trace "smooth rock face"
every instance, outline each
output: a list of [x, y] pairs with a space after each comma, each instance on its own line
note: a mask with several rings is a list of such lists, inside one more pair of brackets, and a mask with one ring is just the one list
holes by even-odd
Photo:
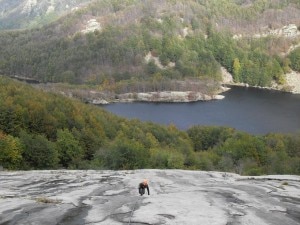
[[292, 93], [300, 94], [300, 73], [295, 71], [291, 71], [290, 73], [286, 74], [286, 78], [287, 84], [288, 85], [292, 88]]
[[[0, 224], [12, 225], [16, 224], [37, 225], [80, 225], [87, 224], [104, 225], [133, 224], [137, 225], [148, 224], [213, 225], [237, 224], [258, 225], [268, 224], [277, 225], [287, 224], [292, 225], [300, 224], [300, 176], [292, 176], [241, 177], [235, 174], [211, 172], [172, 170], [146, 170], [124, 171], [40, 171], [0, 172]], [[145, 178], [149, 179], [150, 195], [138, 196], [137, 185]]]

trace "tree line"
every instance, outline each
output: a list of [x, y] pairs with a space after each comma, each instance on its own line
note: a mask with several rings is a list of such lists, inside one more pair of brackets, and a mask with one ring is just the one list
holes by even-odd
[[61, 168], [74, 169], [137, 169], [146, 168], [175, 169], [214, 170], [233, 172], [250, 175], [271, 174], [300, 174], [300, 134], [294, 134], [287, 135], [281, 134], [269, 134], [262, 136], [251, 135], [228, 127], [218, 127], [196, 126], [192, 127], [186, 131], [180, 131], [173, 125], [163, 126], [148, 122], [144, 123], [137, 120], [122, 119], [107, 112], [98, 107], [88, 105], [73, 99], [37, 90], [30, 86], [4, 77], [0, 77], [0, 165], [7, 169], [13, 170], [24, 169], [57, 169]]

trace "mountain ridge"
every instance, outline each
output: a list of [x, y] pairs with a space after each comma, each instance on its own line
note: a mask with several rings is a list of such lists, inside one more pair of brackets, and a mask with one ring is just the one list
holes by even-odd
[[[0, 72], [5, 75], [29, 77], [44, 82], [63, 82], [67, 83], [95, 85], [104, 90], [119, 93], [129, 89], [133, 92], [138, 92], [141, 86], [147, 86], [148, 92], [159, 91], [175, 91], [172, 89], [164, 88], [157, 90], [157, 82], [170, 83], [174, 80], [181, 81], [192, 77], [200, 80], [221, 81], [221, 68], [224, 67], [233, 77], [235, 83], [246, 83], [252, 86], [271, 86], [275, 83], [280, 89], [289, 90], [286, 86], [286, 74], [291, 70], [300, 70], [297, 61], [299, 48], [295, 49], [287, 55], [281, 53], [289, 51], [290, 47], [299, 45], [300, 3], [295, 0], [288, 0], [283, 2], [275, 0], [260, 0], [244, 1], [240, 0], [206, 1], [202, 0], [194, 1], [149, 0], [141, 1], [137, 0], [115, 1], [98, 0], [89, 2], [83, 7], [39, 28], [20, 31], [6, 31], [0, 33], [0, 39], [3, 44], [0, 50], [6, 53], [0, 56]], [[296, 34], [289, 37], [279, 35], [286, 31], [285, 26], [289, 27], [287, 35], [291, 29]], [[145, 60], [150, 53], [149, 60]]]
[[66, 0], [62, 1], [56, 0], [47, 1], [27, 0], [0, 0], [0, 30], [4, 29], [8, 30], [13, 29], [24, 29], [31, 28], [40, 27], [47, 24], [52, 22], [64, 15], [80, 8], [84, 6], [86, 2], [88, 2], [91, 0]]

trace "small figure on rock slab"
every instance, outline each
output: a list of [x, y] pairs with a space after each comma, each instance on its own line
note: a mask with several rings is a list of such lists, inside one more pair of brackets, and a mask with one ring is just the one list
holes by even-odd
[[145, 187], [147, 190], [149, 196], [150, 194], [148, 183], [148, 180], [146, 179], [144, 179], [143, 182], [142, 181], [139, 185], [139, 189], [138, 187], [139, 191], [139, 193], [141, 196], [145, 194]]

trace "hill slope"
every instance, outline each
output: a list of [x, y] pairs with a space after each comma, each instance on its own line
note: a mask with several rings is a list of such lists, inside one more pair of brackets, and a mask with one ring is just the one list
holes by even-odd
[[226, 127], [208, 127], [194, 126], [185, 132], [178, 130], [174, 125], [162, 126], [151, 123], [143, 123], [137, 120], [128, 120], [116, 117], [98, 107], [88, 105], [78, 101], [72, 100], [57, 94], [51, 94], [36, 90], [32, 87], [0, 76], [0, 166], [9, 169], [55, 169], [59, 168], [78, 169], [98, 168], [113, 169], [166, 168], [232, 171], [241, 174], [257, 175], [262, 174], [300, 174], [300, 134], [287, 135], [277, 134], [270, 134], [263, 136], [254, 136]]
[[[77, 84], [87, 83], [100, 85], [111, 90], [120, 92], [132, 88], [135, 92], [143, 86], [150, 91], [157, 89], [157, 83], [173, 80], [183, 80], [191, 77], [199, 79], [221, 80], [221, 66], [225, 67], [233, 76], [235, 81], [247, 83], [251, 85], [270, 86], [275, 82], [280, 85], [285, 83], [284, 73], [288, 72], [290, 64], [295, 64], [294, 60], [289, 60], [289, 56], [282, 56], [282, 52], [287, 52], [290, 47], [299, 43], [300, 6], [299, 1], [293, 0], [282, 1], [272, 0], [236, 1], [232, 0], [215, 1], [175, 1], [167, 0], [141, 1], [137, 0], [113, 1], [97, 0], [78, 10], [69, 14], [42, 28], [19, 32], [0, 32], [1, 50], [4, 54], [0, 55], [0, 72], [5, 75], [30, 77], [45, 82], [65, 82]], [[286, 37], [292, 33], [291, 37]]]

